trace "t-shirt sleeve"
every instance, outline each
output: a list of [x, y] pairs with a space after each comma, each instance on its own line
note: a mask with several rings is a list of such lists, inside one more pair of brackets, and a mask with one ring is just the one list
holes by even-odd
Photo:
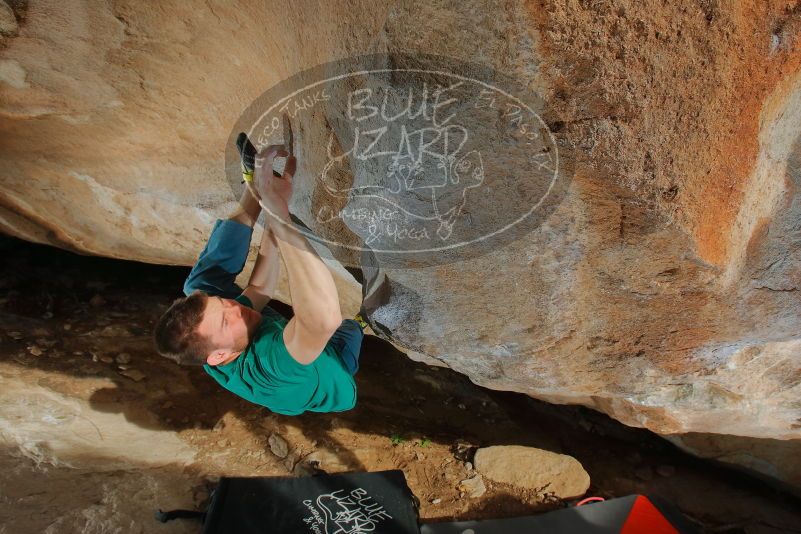
[[233, 299], [235, 300], [243, 305], [248, 307], [252, 309], [255, 309], [251, 300], [243, 293]]
[[283, 327], [273, 324], [269, 321], [264, 321], [257, 334], [258, 338], [253, 349], [255, 356], [252, 361], [253, 365], [252, 374], [261, 381], [273, 383], [293, 384], [307, 382], [310, 376], [316, 372], [314, 365], [303, 365], [290, 355], [283, 340]]
[[286, 347], [283, 337], [283, 330], [275, 332], [272, 345], [275, 370], [278, 376], [287, 379], [292, 379], [298, 377], [305, 377], [314, 372], [314, 368], [313, 364], [303, 364], [294, 359]]
[[296, 415], [303, 412], [311, 401], [317, 389], [317, 369], [312, 365], [303, 365], [293, 359], [286, 349], [282, 339], [282, 330], [277, 330], [267, 335], [267, 345], [255, 360], [258, 371], [258, 380], [271, 384], [269, 401], [264, 403], [271, 409], [280, 413]]

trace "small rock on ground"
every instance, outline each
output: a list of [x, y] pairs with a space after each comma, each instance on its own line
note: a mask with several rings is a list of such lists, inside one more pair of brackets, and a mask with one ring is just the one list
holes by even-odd
[[268, 441], [271, 450], [274, 455], [280, 458], [286, 458], [288, 454], [288, 444], [282, 437], [274, 433], [269, 436]]
[[147, 377], [145, 374], [135, 369], [126, 369], [128, 370], [123, 370], [118, 373], [136, 382], [139, 382]]
[[464, 492], [471, 498], [477, 498], [483, 496], [486, 492], [486, 488], [481, 475], [477, 474], [468, 479], [462, 480], [458, 488], [459, 490]]
[[676, 471], [675, 467], [668, 465], [659, 465], [656, 470], [659, 475], [663, 477], [670, 477], [674, 475]]

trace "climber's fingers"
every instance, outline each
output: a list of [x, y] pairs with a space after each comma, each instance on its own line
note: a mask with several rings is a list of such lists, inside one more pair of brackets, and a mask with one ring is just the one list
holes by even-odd
[[287, 179], [291, 179], [294, 175], [296, 171], [297, 165], [297, 159], [293, 156], [288, 156], [282, 177], [282, 178]]
[[270, 145], [259, 151], [255, 159], [255, 166], [257, 169], [262, 167], [266, 169], [272, 170], [273, 163], [276, 156], [286, 157], [290, 154], [286, 150], [285, 146], [281, 144], [274, 145]]

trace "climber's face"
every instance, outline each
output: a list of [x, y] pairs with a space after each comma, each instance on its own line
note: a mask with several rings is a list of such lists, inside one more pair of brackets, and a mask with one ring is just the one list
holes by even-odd
[[243, 305], [232, 299], [226, 299], [214, 296], [210, 296], [203, 314], [203, 318], [197, 328], [198, 333], [208, 339], [214, 348], [207, 358], [207, 364], [212, 365], [221, 365], [234, 360], [249, 344], [261, 320], [261, 314], [250, 308]]

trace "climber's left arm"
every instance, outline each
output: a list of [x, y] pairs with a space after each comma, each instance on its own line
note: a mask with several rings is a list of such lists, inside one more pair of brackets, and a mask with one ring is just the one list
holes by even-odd
[[258, 201], [251, 193], [248, 187], [245, 187], [240, 198], [239, 205], [229, 217], [228, 219], [253, 228], [261, 212], [261, 207]]
[[279, 251], [276, 239], [271, 228], [267, 226], [263, 231], [259, 252], [252, 271], [248, 285], [242, 293], [252, 301], [254, 310], [261, 312], [271, 299], [275, 292], [280, 273], [280, 260]]
[[257, 201], [245, 187], [237, 209], [226, 219], [218, 219], [213, 226], [208, 242], [186, 280], [183, 289], [186, 296], [198, 289], [210, 295], [233, 299], [243, 291], [235, 282], [235, 278], [243, 269], [248, 253], [254, 225], [258, 218], [261, 208]]

